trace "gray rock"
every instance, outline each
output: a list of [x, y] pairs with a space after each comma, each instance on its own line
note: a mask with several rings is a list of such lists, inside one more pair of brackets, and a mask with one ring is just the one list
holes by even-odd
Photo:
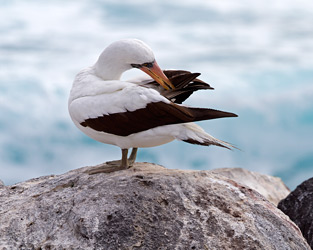
[[223, 168], [219, 169], [215, 169], [211, 171], [213, 172], [225, 176], [239, 183], [247, 186], [255, 190], [264, 196], [268, 200], [277, 206], [282, 199], [286, 198], [290, 191], [286, 185], [282, 181], [280, 178], [258, 173], [250, 171], [240, 168]]
[[4, 186], [5, 184], [4, 185], [3, 181], [0, 180], [0, 186]]
[[207, 171], [191, 171], [171, 170], [155, 165], [138, 162], [132, 169], [105, 174], [103, 173], [91, 175], [86, 173], [90, 168], [78, 169], [59, 176], [48, 176], [35, 179], [0, 189], [0, 249], [146, 249], [219, 249], [302, 249], [310, 249], [297, 226], [283, 213], [258, 193], [227, 178]]
[[299, 227], [302, 232], [304, 237], [306, 238], [312, 249], [313, 249], [313, 177], [304, 182], [300, 185], [283, 200], [279, 203], [278, 208], [282, 210], [286, 214], [290, 217], [290, 219], [296, 223]]

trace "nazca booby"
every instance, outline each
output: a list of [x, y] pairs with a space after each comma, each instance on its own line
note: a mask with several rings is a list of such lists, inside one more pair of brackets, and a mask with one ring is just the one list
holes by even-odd
[[[109, 162], [103, 165], [98, 172], [109, 172], [130, 167], [135, 161], [137, 148], [146, 147], [152, 147], [171, 142], [175, 139], [194, 144], [209, 146], [214, 145], [229, 148], [233, 147], [228, 143], [217, 139], [208, 134], [199, 126], [192, 122], [197, 121], [227, 117], [236, 117], [237, 115], [232, 113], [204, 108], [195, 108], [179, 105], [195, 91], [199, 89], [213, 89], [210, 85], [197, 78], [200, 74], [179, 70], [168, 70], [163, 72], [158, 65], [150, 47], [140, 40], [134, 39], [124, 39], [111, 44], [101, 53], [96, 64], [79, 72], [75, 78], [70, 94], [68, 105], [70, 115], [75, 125], [88, 136], [100, 142], [115, 145], [122, 149], [122, 160]], [[140, 69], [148, 75], [146, 79], [127, 81], [120, 80], [122, 73], [133, 68]], [[133, 149], [129, 159], [128, 154], [129, 148]]]

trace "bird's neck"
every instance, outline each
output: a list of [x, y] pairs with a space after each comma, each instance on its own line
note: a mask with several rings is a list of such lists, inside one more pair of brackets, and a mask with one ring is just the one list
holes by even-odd
[[96, 75], [104, 80], [120, 80], [121, 77], [124, 72], [132, 68], [131, 67], [131, 66], [126, 64], [121, 60], [119, 58], [107, 56], [107, 57], [102, 55], [94, 66], [95, 72]]

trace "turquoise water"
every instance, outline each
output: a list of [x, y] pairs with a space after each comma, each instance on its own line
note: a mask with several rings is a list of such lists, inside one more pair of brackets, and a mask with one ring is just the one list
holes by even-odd
[[[210, 169], [224, 167], [242, 167], [253, 171], [280, 176], [291, 189], [313, 175], [313, 3], [308, 0], [292, 1], [288, 0], [268, 1], [245, 0], [233, 1], [159, 1], [73, 1], [0, 1], [0, 179], [9, 184], [46, 174], [56, 174], [87, 165], [93, 165], [120, 157], [120, 150], [115, 147], [101, 144], [90, 139], [77, 130], [70, 120], [67, 109], [67, 99], [74, 76], [81, 69], [93, 64], [103, 49], [111, 42], [119, 39], [133, 37], [141, 39], [152, 46], [160, 67], [186, 69], [202, 73], [202, 79], [210, 83], [216, 90], [197, 93], [186, 103], [193, 106], [217, 108], [237, 113], [239, 118], [200, 122], [201, 126], [213, 136], [232, 143], [241, 149], [233, 151], [212, 147], [207, 148], [176, 142], [154, 148], [140, 149], [138, 160], [158, 163], [170, 168], [193, 169]], [[125, 78], [135, 76], [138, 71], [127, 72]]]

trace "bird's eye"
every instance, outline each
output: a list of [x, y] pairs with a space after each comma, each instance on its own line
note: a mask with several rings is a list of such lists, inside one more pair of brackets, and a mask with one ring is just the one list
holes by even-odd
[[139, 64], [132, 64], [130, 65], [134, 68], [141, 68], [143, 66]]
[[146, 63], [142, 64], [143, 67], [152, 68], [153, 67], [153, 63]]

